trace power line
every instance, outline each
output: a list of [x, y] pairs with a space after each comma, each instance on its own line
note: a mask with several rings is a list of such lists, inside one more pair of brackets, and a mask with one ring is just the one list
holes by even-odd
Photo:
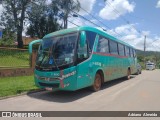
[[[93, 18], [95, 19], [103, 25], [109, 29], [112, 29], [110, 27], [106, 25], [101, 21], [98, 19], [93, 15], [86, 10], [80, 6], [81, 9], [87, 13]], [[74, 0], [73, 2], [76, 4], [76, 2]]]
[[67, 20], [69, 22], [72, 24], [77, 26], [78, 27], [80, 26], [76, 24], [71, 21]]
[[[69, 20], [67, 20], [68, 22], [78, 27], [80, 26], [75, 23]], [[60, 14], [59, 16], [63, 17], [64, 16]]]
[[158, 39], [154, 40], [151, 44], [150, 42], [147, 46], [153, 45], [153, 43], [159, 40], [160, 40], [160, 39]]
[[[129, 23], [131, 22], [124, 17], [122, 15], [120, 18], [124, 20], [127, 24], [131, 25], [132, 28], [136, 30], [140, 35], [141, 33], [141, 31], [137, 29], [131, 24]], [[120, 16], [121, 15], [119, 11], [115, 8], [114, 8], [110, 2], [106, 1], [107, 4], [111, 7], [112, 7], [114, 12]]]
[[102, 27], [95, 23], [84, 17], [76, 12], [72, 10], [72, 12], [73, 12], [85, 20], [93, 24], [94, 25], [103, 29]]
[[[93, 15], [86, 10], [80, 6], [81, 9], [87, 13], [93, 18], [95, 19], [107, 28], [110, 29], [111, 29], [111, 28], [98, 19]], [[102, 30], [107, 31], [107, 30], [98, 25], [86, 18], [76, 12], [72, 10], [74, 13], [78, 15], [84, 19], [97, 26], [98, 28], [99, 26]], [[115, 31], [113, 31], [113, 32], [121, 37], [124, 37]], [[77, 4], [74, 0], [73, 2], [76, 4]]]

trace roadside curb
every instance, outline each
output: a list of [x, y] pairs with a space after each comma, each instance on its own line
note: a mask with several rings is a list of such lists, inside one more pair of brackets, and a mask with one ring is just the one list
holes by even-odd
[[39, 92], [44, 91], [44, 89], [35, 89], [37, 90], [32, 90], [20, 93], [21, 94], [12, 95], [8, 96], [0, 97], [0, 100], [11, 98], [20, 96], [24, 95], [31, 94]]

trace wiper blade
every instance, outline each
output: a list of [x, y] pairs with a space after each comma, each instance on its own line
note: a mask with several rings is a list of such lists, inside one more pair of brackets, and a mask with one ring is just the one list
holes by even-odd
[[45, 55], [44, 55], [39, 65], [40, 66], [41, 66], [45, 57]]

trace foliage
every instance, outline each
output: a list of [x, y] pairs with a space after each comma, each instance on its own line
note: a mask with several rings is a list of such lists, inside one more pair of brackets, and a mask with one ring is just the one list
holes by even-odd
[[[58, 4], [59, 4], [61, 11], [60, 15], [62, 16], [60, 16], [63, 20], [63, 28], [67, 28], [68, 24], [67, 22], [68, 20], [69, 15], [74, 11], [77, 11], [77, 13], [80, 9], [80, 4], [78, 0], [59, 0]], [[52, 0], [52, 4], [54, 4], [54, 1], [56, 0]]]
[[3, 36], [1, 40], [0, 38], [0, 46], [4, 46], [13, 45], [16, 38], [16, 34], [14, 32], [7, 29], [3, 30]]
[[[80, 5], [81, 4], [77, 1], [78, 2], [74, 2], [74, 0], [51, 0], [51, 3], [49, 4], [44, 4], [46, 3], [42, 0], [37, 3], [39, 4], [35, 4], [31, 6], [27, 13], [28, 13], [29, 25], [28, 29], [26, 34], [31, 36], [32, 37], [36, 36], [40, 38], [41, 38], [46, 34], [50, 33], [63, 28], [67, 28], [67, 22], [69, 15], [73, 10], [78, 11], [79, 11]], [[63, 26], [58, 23], [62, 18], [63, 22]]]
[[145, 62], [148, 61], [154, 62], [154, 63], [158, 65], [160, 62], [160, 52], [150, 51], [146, 51], [146, 52], [139, 50], [137, 50], [137, 57], [139, 64], [140, 62], [144, 69], [145, 67]]
[[[0, 24], [6, 28], [7, 29], [11, 29], [11, 30], [16, 32], [17, 35], [18, 47], [21, 48], [23, 47], [22, 35], [23, 27], [24, 27], [23, 25], [26, 15], [26, 11], [30, 4], [31, 4], [31, 0], [7, 0], [2, 0], [2, 3], [4, 10], [1, 16], [1, 20]], [[36, 1], [34, 0], [32, 0], [32, 1]]]
[[[23, 32], [25, 23], [29, 24], [28, 25], [27, 34], [33, 37], [36, 36], [40, 38], [41, 38], [46, 34], [53, 32], [62, 28], [67, 28], [67, 23], [69, 15], [74, 11], [79, 11], [80, 6], [80, 2], [79, 4], [78, 0], [50, 0], [52, 2], [48, 4], [46, 1], [49, 1], [47, 0], [2, 0], [2, 4], [4, 9], [3, 13], [0, 18], [0, 25], [5, 27], [5, 29], [7, 29], [11, 31], [14, 31], [17, 36], [18, 48], [23, 48], [22, 33]], [[63, 26], [61, 26], [58, 22], [61, 20], [63, 20]], [[8, 45], [10, 43], [9, 41]]]
[[44, 2], [43, 1], [39, 1], [38, 6], [37, 4], [33, 4], [27, 12], [28, 14], [29, 26], [27, 30], [27, 33], [26, 34], [31, 36], [32, 37], [37, 36], [38, 38], [42, 38], [44, 35], [55, 31], [60, 29], [60, 26], [58, 22], [58, 11], [59, 11], [57, 2], [56, 2], [53, 4], [48, 4], [50, 5], [44, 4]]

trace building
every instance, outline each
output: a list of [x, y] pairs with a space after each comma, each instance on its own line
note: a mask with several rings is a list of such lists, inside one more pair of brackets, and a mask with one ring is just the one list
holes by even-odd
[[25, 45], [27, 45], [32, 41], [40, 38], [35, 37], [33, 38], [24, 36], [22, 38], [24, 46]]

